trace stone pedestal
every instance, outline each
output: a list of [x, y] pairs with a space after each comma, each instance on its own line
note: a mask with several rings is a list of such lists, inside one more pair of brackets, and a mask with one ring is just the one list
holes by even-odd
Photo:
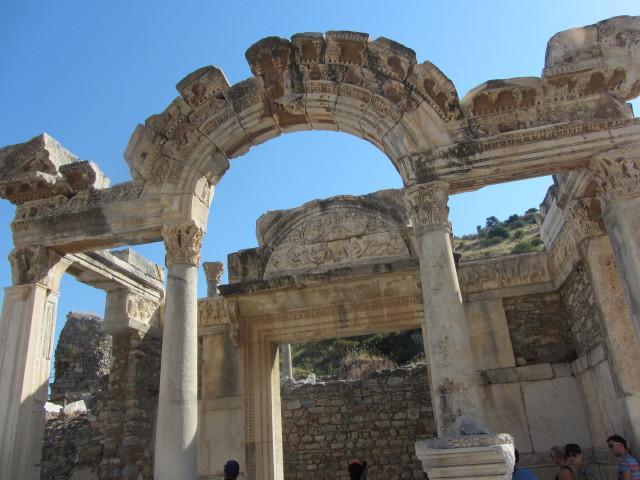
[[489, 434], [487, 435], [471, 435], [455, 437], [432, 439], [426, 439], [416, 442], [416, 455], [423, 465], [423, 471], [427, 473], [429, 480], [446, 479], [454, 479], [503, 480], [511, 479], [515, 462], [513, 440], [509, 434]]
[[168, 269], [165, 315], [162, 347], [160, 384], [156, 436], [154, 475], [155, 480], [195, 480], [197, 476], [197, 278], [197, 267], [203, 231], [198, 226], [190, 225], [165, 226], [162, 231], [166, 247], [166, 261]]
[[465, 414], [480, 418], [477, 384], [468, 328], [451, 246], [447, 204], [448, 198], [447, 185], [439, 182], [411, 187], [405, 191], [405, 199], [412, 221], [419, 255], [424, 311], [423, 333], [425, 338], [425, 349], [429, 368], [432, 399], [438, 434], [442, 436], [459, 416]]
[[41, 247], [15, 249], [10, 256], [12, 265], [14, 286], [5, 289], [0, 328], [0, 478], [32, 480], [40, 480], [40, 462], [45, 420], [44, 405], [47, 399], [50, 360], [52, 351], [58, 296], [59, 281], [69, 263], [55, 253]]

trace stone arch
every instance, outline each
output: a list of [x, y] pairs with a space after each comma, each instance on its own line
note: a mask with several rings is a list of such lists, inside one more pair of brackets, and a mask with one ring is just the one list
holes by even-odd
[[[367, 140], [387, 155], [403, 177], [398, 158], [451, 143], [447, 124], [461, 116], [457, 93], [451, 81], [428, 61], [418, 65], [414, 51], [384, 37], [371, 42], [365, 33], [337, 31], [325, 33], [299, 33], [288, 39], [269, 36], [247, 49], [246, 56], [254, 76], [230, 86], [221, 69], [211, 66], [195, 70], [176, 85], [180, 94], [162, 113], [149, 117], [144, 124], [137, 127], [124, 154], [135, 180], [144, 180], [149, 192], [192, 194], [203, 177], [214, 186], [229, 166], [229, 160], [245, 153], [252, 147], [287, 132], [303, 130], [326, 130], [343, 131]], [[205, 204], [209, 198], [200, 198]]]

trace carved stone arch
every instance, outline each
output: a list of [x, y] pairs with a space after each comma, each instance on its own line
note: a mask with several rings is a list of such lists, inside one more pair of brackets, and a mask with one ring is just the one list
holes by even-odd
[[291, 40], [269, 36], [247, 49], [246, 56], [254, 76], [231, 86], [220, 69], [210, 66], [194, 71], [178, 83], [179, 96], [161, 113], [150, 117], [135, 130], [124, 155], [135, 179], [156, 185], [163, 194], [192, 192], [202, 176], [214, 187], [229, 166], [229, 160], [245, 153], [252, 147], [286, 132], [311, 129], [343, 131], [360, 137], [374, 144], [388, 156], [407, 184], [399, 159], [416, 152], [433, 149], [452, 143], [449, 131], [461, 115], [455, 86], [429, 61], [418, 65], [413, 51], [391, 40], [380, 38], [370, 42], [367, 34], [354, 32], [298, 33]]
[[338, 268], [350, 268], [389, 262], [411, 257], [411, 247], [406, 215], [402, 205], [400, 191], [386, 190], [362, 197], [339, 196], [324, 200], [315, 200], [292, 210], [270, 212], [260, 217], [257, 223], [257, 235], [263, 257], [264, 279], [280, 276], [317, 273]]

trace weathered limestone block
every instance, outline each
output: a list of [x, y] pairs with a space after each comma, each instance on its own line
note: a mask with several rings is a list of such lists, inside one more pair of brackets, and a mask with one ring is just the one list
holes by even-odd
[[416, 442], [416, 454], [422, 463], [424, 470], [430, 479], [453, 478], [467, 479], [473, 477], [478, 477], [484, 479], [507, 480], [511, 478], [515, 461], [513, 439], [509, 434], [481, 434], [479, 435], [464, 435], [443, 439], [429, 439]]
[[640, 92], [640, 17], [626, 16], [618, 16], [588, 26], [567, 30], [556, 34], [549, 41], [546, 53], [544, 75], [548, 79], [552, 78], [566, 88], [567, 93], [577, 96], [602, 92], [610, 93], [624, 100], [634, 99]]

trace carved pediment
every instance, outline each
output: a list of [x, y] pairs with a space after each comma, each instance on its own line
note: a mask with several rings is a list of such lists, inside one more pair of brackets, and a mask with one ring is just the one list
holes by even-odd
[[315, 201], [293, 210], [268, 213], [258, 221], [259, 241], [271, 252], [266, 263], [264, 278], [303, 273], [315, 273], [329, 269], [375, 263], [382, 263], [410, 256], [406, 232], [406, 220], [401, 207], [392, 200], [381, 195], [377, 197], [336, 197], [322, 201]]

